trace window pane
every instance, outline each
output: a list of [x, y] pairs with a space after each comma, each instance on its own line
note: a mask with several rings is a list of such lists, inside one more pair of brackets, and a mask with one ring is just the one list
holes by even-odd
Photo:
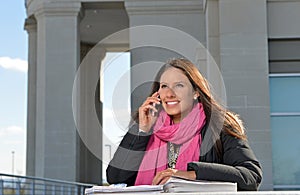
[[294, 39], [290, 39], [292, 40], [270, 40], [269, 43], [269, 57], [270, 61], [279, 60], [299, 60], [300, 54], [300, 40]]
[[298, 77], [271, 77], [270, 80], [270, 95], [271, 113], [278, 112], [300, 112], [300, 102], [299, 104], [300, 96], [300, 76]]
[[274, 185], [300, 185], [300, 145], [299, 138], [300, 128], [299, 130], [300, 124], [300, 116], [289, 116], [287, 117], [271, 117], [272, 140], [273, 158], [273, 177]]
[[282, 61], [278, 62], [270, 62], [269, 65], [269, 73], [300, 73], [300, 61]]
[[102, 63], [100, 78], [102, 79], [101, 94], [101, 101], [103, 101], [103, 144], [102, 148], [103, 152], [103, 162], [102, 166], [103, 168], [103, 183], [106, 183], [106, 169], [108, 164], [116, 150], [120, 142], [127, 131], [127, 129], [130, 119], [130, 75], [130, 53], [128, 52], [119, 53], [113, 52], [108, 52], [105, 57]]

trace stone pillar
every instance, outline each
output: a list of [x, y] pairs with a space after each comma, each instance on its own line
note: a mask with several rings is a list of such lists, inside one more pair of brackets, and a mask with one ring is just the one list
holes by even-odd
[[[187, 47], [188, 43], [181, 43], [185, 39], [189, 39], [188, 36], [196, 42], [200, 42], [205, 46], [205, 19], [203, 9], [203, 0], [189, 0], [185, 1], [179, 0], [145, 0], [141, 1], [135, 0], [125, 0], [125, 7], [129, 17], [130, 35], [131, 63], [132, 67], [131, 74], [131, 90], [133, 91], [131, 100], [131, 106], [133, 111], [137, 109], [142, 102], [143, 102], [150, 91], [150, 84], [154, 77], [158, 69], [167, 59], [177, 57], [186, 57], [193, 61], [198, 61], [197, 56], [197, 48], [192, 47], [190, 48]], [[144, 25], [147, 25], [144, 30], [136, 30], [136, 28]], [[166, 34], [168, 30], [171, 34]], [[154, 27], [159, 24], [159, 27]]]
[[65, 180], [76, 181], [78, 172], [78, 158], [77, 147], [78, 138], [73, 118], [72, 103], [72, 92], [74, 79], [79, 62], [79, 44], [80, 40], [79, 35], [79, 15], [81, 3], [55, 1], [47, 3], [48, 2], [41, 3], [34, 14], [37, 21], [37, 30], [36, 75], [36, 129], [35, 152], [35, 176]]
[[273, 189], [272, 184], [272, 152], [270, 132], [270, 111], [268, 73], [268, 59], [267, 24], [267, 13], [266, 0], [253, 0], [249, 1], [231, 0], [220, 0], [218, 5], [219, 11], [215, 14], [219, 19], [220, 63], [221, 70], [225, 83], [227, 94], [227, 100], [229, 108], [241, 115], [246, 127], [249, 140], [252, 147], [255, 153], [262, 165], [263, 171], [263, 182], [261, 186], [261, 190], [269, 190]]
[[105, 56], [106, 50], [99, 44], [90, 49], [83, 59], [77, 72], [75, 81], [76, 89], [73, 95], [75, 102], [73, 107], [76, 114], [76, 126], [80, 137], [79, 144], [78, 143], [80, 158], [79, 163], [80, 165], [79, 170], [79, 177], [81, 182], [102, 184], [102, 148], [103, 144], [102, 135], [102, 114], [103, 106], [101, 101], [100, 103], [100, 81], [101, 83], [100, 75], [101, 63]]
[[27, 160], [26, 161], [26, 175], [35, 176], [35, 154], [36, 148], [35, 144], [36, 140], [36, 95], [37, 97], [36, 88], [36, 81], [37, 75], [36, 70], [37, 72], [36, 66], [37, 66], [36, 62], [37, 50], [37, 28], [35, 19], [32, 17], [30, 17], [25, 20], [25, 28], [28, 33], [28, 83], [27, 118], [27, 144], [26, 151], [27, 149], [26, 156]]
[[219, 21], [219, 0], [207, 0], [206, 3], [205, 15], [206, 21], [206, 38], [207, 48], [210, 53], [218, 66], [220, 66], [220, 40]]

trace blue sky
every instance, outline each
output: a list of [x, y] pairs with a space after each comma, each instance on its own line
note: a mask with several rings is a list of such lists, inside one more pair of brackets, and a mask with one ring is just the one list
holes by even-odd
[[[1, 92], [0, 99], [0, 166], [0, 173], [6, 173], [10, 174], [13, 172], [16, 174], [25, 174], [25, 153], [26, 147], [25, 143], [26, 129], [27, 82], [27, 33], [24, 29], [24, 22], [26, 15], [24, 0], [10, 0], [8, 1], [0, 1], [0, 24], [1, 28], [0, 45], [0, 88]], [[14, 164], [13, 161], [13, 155], [14, 157]], [[12, 153], [14, 150], [14, 156]]]

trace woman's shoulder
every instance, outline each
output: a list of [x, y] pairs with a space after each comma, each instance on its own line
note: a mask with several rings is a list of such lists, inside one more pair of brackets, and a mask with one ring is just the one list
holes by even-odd
[[221, 135], [221, 139], [223, 150], [223, 160], [226, 162], [232, 161], [236, 161], [233, 159], [239, 159], [240, 162], [247, 161], [251, 161], [258, 163], [257, 159], [247, 139], [244, 139], [238, 138], [226, 133], [227, 132], [222, 132]]
[[232, 156], [241, 155], [248, 158], [255, 159], [252, 149], [247, 138], [240, 138], [227, 133], [227, 132], [222, 131], [220, 135], [220, 139], [222, 144], [222, 148], [224, 155], [230, 155], [232, 158]]
[[249, 145], [249, 144], [248, 140], [246, 136], [243, 137], [245, 138], [241, 138], [233, 135], [227, 132], [222, 130], [220, 133], [220, 140], [222, 141], [223, 145], [229, 144], [230, 145]]

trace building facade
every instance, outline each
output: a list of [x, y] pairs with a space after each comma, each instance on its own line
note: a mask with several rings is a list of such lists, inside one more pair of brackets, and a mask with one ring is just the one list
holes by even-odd
[[27, 146], [27, 175], [92, 183], [102, 183], [102, 153], [104, 146], [102, 128], [103, 109], [101, 99], [101, 63], [107, 52], [129, 52], [131, 60], [131, 109], [135, 110], [148, 93], [148, 83], [157, 70], [158, 64], [170, 58], [180, 56], [188, 58], [200, 67], [201, 71], [213, 84], [214, 89], [228, 107], [239, 114], [245, 123], [250, 144], [262, 165], [264, 174], [261, 190], [300, 188], [300, 166], [298, 162], [300, 147], [296, 140], [300, 135], [299, 129], [300, 107], [297, 101], [300, 97], [300, 19], [300, 0], [190, 0], [184, 1], [174, 0], [33, 0], [26, 0], [27, 18], [24, 26], [28, 33], [29, 48]]

